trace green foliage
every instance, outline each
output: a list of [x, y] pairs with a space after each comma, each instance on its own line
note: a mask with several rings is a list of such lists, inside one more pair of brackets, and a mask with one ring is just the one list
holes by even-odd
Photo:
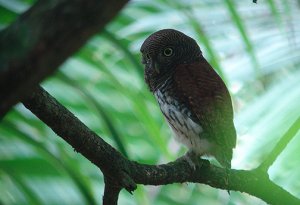
[[[300, 72], [299, 5], [296, 0], [277, 1], [273, 0], [263, 1], [253, 4], [251, 0], [245, 1], [229, 0], [225, 1], [217, 0], [201, 1], [169, 0], [135, 1], [130, 2], [114, 21], [109, 24], [104, 31], [95, 36], [75, 55], [62, 65], [59, 71], [42, 83], [43, 87], [69, 109], [90, 128], [131, 159], [141, 162], [154, 164], [167, 162], [175, 159], [184, 153], [185, 149], [175, 143], [158, 107], [143, 81], [143, 69], [140, 63], [139, 46], [150, 33], [163, 28], [176, 28], [195, 38], [199, 43], [205, 56], [224, 79], [231, 92], [235, 109], [235, 122], [238, 132], [238, 143], [234, 153], [233, 167], [239, 169], [252, 169], [259, 165], [284, 133], [300, 114], [299, 100], [300, 96]], [[75, 151], [21, 105], [17, 105], [0, 124], [0, 204], [100, 204], [104, 186], [102, 175], [98, 169]], [[161, 205], [174, 204], [265, 204], [256, 198], [237, 192], [231, 192], [230, 196], [224, 191], [197, 184], [175, 184], [160, 187], [140, 186], [133, 196], [123, 191], [120, 197], [121, 204], [157, 204]], [[273, 180], [300, 198], [300, 160], [299, 156], [300, 138], [299, 133], [282, 153], [269, 172]], [[36, 1], [28, 0], [0, 0], [0, 28], [4, 28]]]

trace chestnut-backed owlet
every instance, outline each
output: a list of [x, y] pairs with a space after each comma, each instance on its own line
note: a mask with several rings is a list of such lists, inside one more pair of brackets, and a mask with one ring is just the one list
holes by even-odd
[[177, 140], [181, 142], [189, 148], [189, 152], [197, 156], [207, 155], [214, 156], [221, 165], [227, 168], [231, 168], [231, 162], [233, 150], [236, 144], [236, 133], [233, 121], [233, 111], [232, 104], [229, 92], [221, 78], [204, 58], [200, 49], [195, 40], [181, 32], [173, 29], [163, 29], [152, 34], [146, 39], [142, 45], [140, 50], [142, 54], [142, 62], [145, 66], [145, 81], [156, 98], [163, 114], [174, 134]]

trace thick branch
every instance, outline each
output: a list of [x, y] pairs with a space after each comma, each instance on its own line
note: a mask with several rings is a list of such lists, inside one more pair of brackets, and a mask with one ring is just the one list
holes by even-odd
[[29, 98], [22, 102], [23, 104], [45, 123], [58, 135], [71, 145], [77, 152], [79, 152], [97, 166], [98, 166], [107, 178], [116, 178], [118, 181], [114, 183], [120, 185], [118, 186], [124, 187], [129, 191], [133, 191], [136, 187], [136, 186], [129, 176], [129, 172], [128, 161], [117, 151], [84, 125], [84, 124], [69, 111], [59, 103], [41, 87], [38, 87]]
[[[113, 184], [118, 185], [113, 187], [124, 187], [128, 190], [135, 190], [135, 183], [149, 185], [161, 185], [173, 183], [192, 182], [206, 184], [216, 188], [238, 191], [248, 193], [261, 199], [271, 204], [300, 204], [300, 200], [269, 180], [268, 175], [258, 170], [247, 171], [243, 170], [227, 170], [211, 165], [207, 160], [201, 160], [203, 163], [202, 167], [196, 170], [192, 170], [187, 162], [181, 158], [173, 162], [161, 165], [145, 165], [130, 161], [122, 156], [122, 155], [90, 130], [71, 113], [54, 99], [54, 98], [41, 88], [38, 88], [27, 100], [22, 103], [44, 122], [55, 132], [72, 146], [75, 150], [79, 152], [101, 169], [106, 179], [109, 178]], [[117, 200], [116, 191], [111, 191], [111, 187], [107, 187], [106, 191], [110, 192], [113, 200]], [[228, 181], [224, 179], [228, 176]]]
[[263, 171], [267, 171], [271, 165], [275, 162], [276, 158], [278, 157], [288, 144], [298, 132], [300, 127], [300, 117], [298, 117], [298, 118], [287, 131], [281, 138], [279, 141], [268, 156], [267, 157], [265, 161], [260, 165], [258, 169], [260, 169]]
[[128, 0], [39, 0], [36, 4], [23, 14], [12, 24], [0, 33], [0, 97], [1, 101], [0, 106], [0, 120], [10, 108], [28, 93], [41, 81], [50, 74], [71, 55], [75, 52], [94, 34], [103, 28], [118, 12]]

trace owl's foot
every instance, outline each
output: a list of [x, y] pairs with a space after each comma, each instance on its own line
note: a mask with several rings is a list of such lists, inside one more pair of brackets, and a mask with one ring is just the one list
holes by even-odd
[[193, 170], [197, 170], [196, 169], [201, 167], [202, 165], [201, 159], [200, 161], [199, 158], [199, 154], [198, 156], [195, 152], [191, 151], [188, 151], [184, 156], [184, 158], [188, 163]]

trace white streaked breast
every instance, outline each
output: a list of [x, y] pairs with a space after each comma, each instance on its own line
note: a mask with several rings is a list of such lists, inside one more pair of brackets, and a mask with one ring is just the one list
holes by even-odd
[[204, 138], [200, 138], [200, 135], [203, 130], [201, 126], [193, 121], [188, 113], [183, 113], [182, 110], [179, 110], [178, 102], [170, 96], [169, 96], [167, 92], [163, 95], [159, 88], [154, 94], [167, 121], [174, 133], [175, 139], [180, 142], [187, 146], [187, 147], [200, 155], [209, 154], [212, 144], [208, 140]]

